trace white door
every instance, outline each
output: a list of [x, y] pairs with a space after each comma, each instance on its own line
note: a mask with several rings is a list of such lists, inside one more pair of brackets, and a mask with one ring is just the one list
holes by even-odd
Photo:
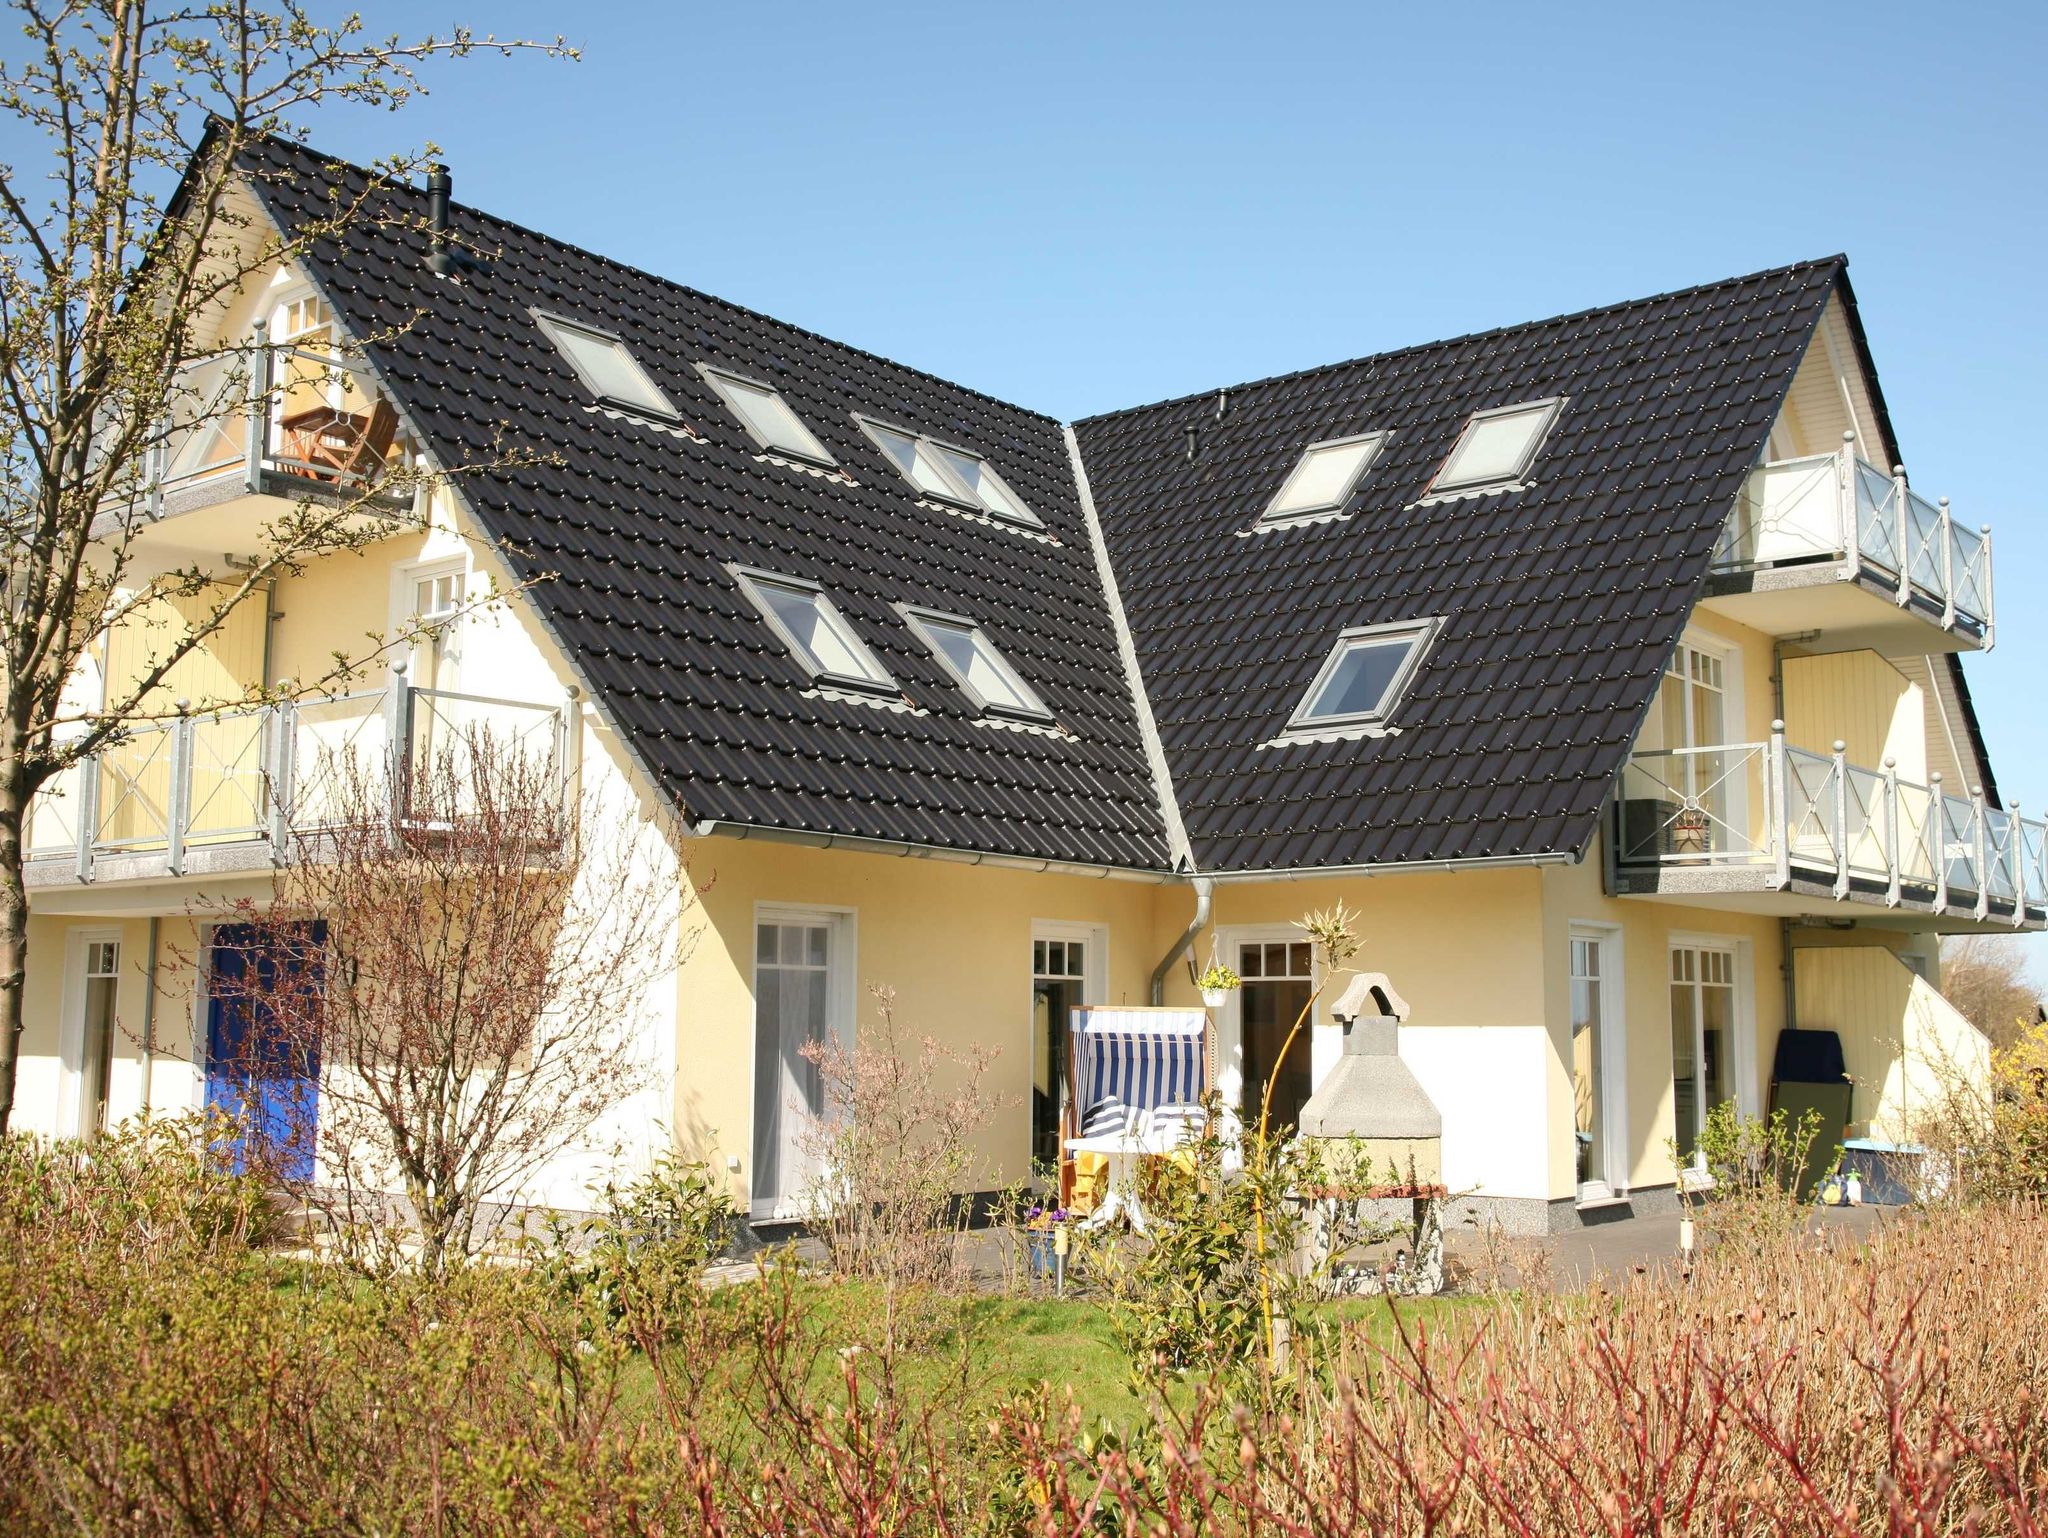
[[1578, 1198], [1581, 1202], [1605, 1200], [1625, 1192], [1628, 1184], [1625, 1047], [1619, 932], [1608, 927], [1573, 924], [1570, 933], [1571, 1063], [1574, 1110], [1573, 1130]]
[[755, 981], [755, 1040], [751, 1217], [758, 1222], [800, 1217], [805, 1200], [821, 1172], [819, 1145], [828, 1108], [825, 1077], [817, 1054], [830, 1042], [851, 1042], [849, 926], [844, 915], [793, 910], [763, 910], [757, 918]]
[[1061, 1157], [1060, 1120], [1067, 1096], [1067, 1065], [1073, 1008], [1102, 1002], [1107, 930], [1093, 926], [1037, 920], [1032, 925], [1032, 1008], [1029, 1052], [1032, 1069], [1030, 1156], [1035, 1175], [1056, 1168]]
[[75, 1064], [71, 1132], [85, 1141], [98, 1137], [110, 1124], [111, 1081], [117, 1042], [116, 1008], [121, 949], [117, 935], [91, 932], [83, 935], [76, 951], [77, 967], [70, 990], [74, 999], [73, 1051], [68, 1055]]
[[1670, 985], [1674, 1111], [1674, 1138], [1682, 1159], [1695, 1157], [1698, 1136], [1709, 1110], [1736, 1097], [1735, 1063], [1738, 1008], [1736, 949], [1706, 944], [1683, 944], [1672, 947]]

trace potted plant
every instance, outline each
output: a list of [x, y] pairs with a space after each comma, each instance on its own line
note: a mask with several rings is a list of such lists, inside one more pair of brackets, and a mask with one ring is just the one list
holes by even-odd
[[1067, 1221], [1068, 1215], [1063, 1207], [1033, 1206], [1026, 1214], [1025, 1225], [1030, 1274], [1036, 1279], [1055, 1275], [1059, 1248], [1060, 1226]]
[[1205, 1006], [1212, 1008], [1220, 1007], [1227, 1003], [1232, 992], [1241, 987], [1242, 979], [1236, 972], [1217, 960], [1212, 960], [1196, 982]]

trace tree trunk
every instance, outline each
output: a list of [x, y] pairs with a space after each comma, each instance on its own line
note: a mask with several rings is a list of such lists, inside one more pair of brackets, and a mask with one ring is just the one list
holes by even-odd
[[0, 1134], [5, 1134], [11, 1125], [16, 1090], [18, 1058], [25, 1024], [24, 1007], [29, 915], [23, 860], [23, 831], [27, 798], [20, 790], [19, 774], [0, 776]]

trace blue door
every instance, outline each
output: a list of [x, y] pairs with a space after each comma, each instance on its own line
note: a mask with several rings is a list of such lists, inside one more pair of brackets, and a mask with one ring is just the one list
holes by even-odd
[[240, 1123], [231, 1151], [234, 1168], [270, 1170], [285, 1180], [310, 1180], [314, 1163], [319, 1067], [317, 1001], [321, 988], [325, 924], [317, 922], [276, 926], [240, 923], [216, 926], [211, 937], [205, 1104]]

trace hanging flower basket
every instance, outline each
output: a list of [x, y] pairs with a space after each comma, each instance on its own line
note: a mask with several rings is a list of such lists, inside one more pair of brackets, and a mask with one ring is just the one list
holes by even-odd
[[1236, 972], [1213, 959], [1208, 967], [1196, 981], [1206, 1007], [1217, 1008], [1227, 1004], [1231, 995], [1241, 986], [1242, 980]]

